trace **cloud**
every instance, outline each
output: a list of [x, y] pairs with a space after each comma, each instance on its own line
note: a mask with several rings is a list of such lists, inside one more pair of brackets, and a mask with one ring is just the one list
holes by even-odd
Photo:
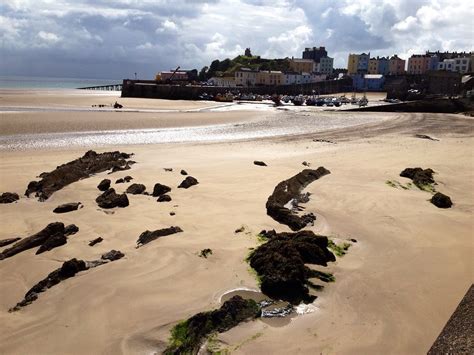
[[0, 39], [1, 47], [0, 74], [74, 76], [123, 78], [137, 72], [140, 77], [153, 77], [156, 72], [176, 67], [199, 68], [210, 63], [214, 59], [233, 58], [249, 46], [254, 54], [271, 57], [299, 57], [305, 47], [326, 46], [330, 56], [335, 57], [335, 67], [345, 67], [348, 53], [370, 51], [372, 55], [390, 55], [396, 53], [403, 57], [429, 50], [472, 50], [474, 8], [468, 0], [460, 0], [455, 3], [445, 0], [259, 0], [105, 0], [4, 0], [0, 6]]

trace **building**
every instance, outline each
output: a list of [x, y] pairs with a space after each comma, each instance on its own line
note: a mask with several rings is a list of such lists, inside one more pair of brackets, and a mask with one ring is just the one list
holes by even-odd
[[438, 70], [438, 64], [439, 60], [437, 56], [434, 56], [426, 54], [422, 55], [418, 55], [414, 54], [408, 60], [408, 66], [407, 70], [408, 74], [424, 74], [430, 70]]
[[427, 74], [427, 93], [432, 94], [437, 94], [448, 95], [452, 96], [457, 95], [461, 92], [462, 88], [462, 76], [459, 72], [441, 71], [429, 71]]
[[364, 53], [360, 54], [349, 54], [348, 61], [348, 73], [349, 75], [360, 74], [365, 74], [367, 73], [369, 68], [370, 52], [368, 54]]
[[316, 69], [315, 71], [319, 73], [327, 74], [331, 75], [333, 72], [333, 68], [334, 58], [329, 57], [325, 56], [327, 57], [322, 57], [320, 58], [320, 62], [316, 64]]
[[470, 57], [461, 57], [457, 58], [449, 59], [442, 60], [444, 61], [438, 63], [437, 71], [438, 70], [444, 70], [462, 73], [466, 73], [470, 71], [470, 67], [472, 66]]
[[185, 81], [189, 79], [187, 71], [161, 71], [157, 77], [158, 80], [158, 78], [162, 81]]
[[258, 71], [249, 69], [250, 68], [241, 68], [241, 69], [235, 72], [235, 85], [238, 86], [245, 86], [243, 87], [255, 86], [257, 82], [257, 75]]
[[378, 74], [387, 75], [389, 72], [389, 59], [384, 57], [378, 57], [377, 55], [377, 58], [372, 58], [369, 60], [368, 71], [369, 74]]
[[406, 62], [395, 54], [389, 60], [389, 70], [388, 74], [391, 75], [401, 75], [405, 73], [405, 66]]
[[305, 48], [305, 49], [302, 54], [302, 58], [304, 59], [308, 59], [312, 60], [317, 63], [320, 63], [321, 58], [327, 57], [328, 55], [327, 50], [326, 52], [325, 47], [321, 47], [317, 48], [318, 47], [314, 47], [312, 48]]
[[285, 79], [284, 74], [280, 71], [258, 71], [256, 77], [256, 85], [263, 86], [267, 86], [284, 85], [285, 81]]
[[234, 87], [236, 86], [235, 77], [213, 77], [208, 80], [208, 83], [213, 86], [222, 87]]
[[314, 60], [310, 59], [302, 59], [292, 58], [290, 61], [290, 67], [292, 71], [300, 73], [305, 72], [312, 72], [316, 71], [316, 64]]

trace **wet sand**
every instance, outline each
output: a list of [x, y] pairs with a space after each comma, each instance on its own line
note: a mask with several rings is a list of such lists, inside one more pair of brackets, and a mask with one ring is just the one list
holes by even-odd
[[[162, 350], [174, 323], [196, 313], [219, 307], [221, 294], [240, 287], [257, 289], [257, 281], [243, 260], [259, 242], [256, 235], [262, 229], [289, 230], [265, 215], [265, 202], [277, 183], [301, 171], [303, 161], [329, 169], [331, 174], [309, 185], [306, 190], [312, 194], [305, 211], [317, 214], [316, 225], [308, 229], [342, 240], [349, 238], [357, 239], [348, 254], [327, 267], [337, 279], [318, 294], [315, 312], [295, 317], [285, 326], [273, 327], [259, 320], [243, 324], [218, 336], [234, 354], [315, 354], [423, 354], [427, 352], [472, 282], [474, 269], [473, 258], [474, 162], [473, 158], [474, 120], [462, 116], [428, 114], [402, 115], [361, 126], [314, 133], [235, 142], [138, 145], [112, 146], [97, 151], [118, 150], [135, 153], [136, 164], [130, 170], [110, 175], [104, 173], [75, 183], [57, 192], [44, 203], [22, 197], [18, 203], [0, 206], [0, 239], [33, 234], [54, 220], [76, 224], [80, 229], [65, 245], [38, 256], [31, 250], [0, 262], [0, 353], [19, 354], [149, 353]], [[41, 173], [84, 154], [85, 148], [64, 147], [54, 150], [0, 151], [0, 191], [24, 192], [28, 183]], [[111, 249], [121, 250], [127, 256], [115, 263], [81, 273], [42, 294], [36, 302], [16, 313], [7, 312], [31, 286], [67, 259], [74, 257], [92, 260]], [[172, 203], [159, 203], [149, 196], [129, 196], [130, 206], [107, 215], [96, 206], [97, 184], [104, 178], [116, 179], [127, 175], [134, 176], [133, 182], [145, 184], [150, 192], [156, 181], [171, 186]], [[448, 210], [438, 209], [427, 201], [431, 195], [425, 191], [396, 189], [385, 184], [386, 180], [408, 181], [398, 176], [405, 167], [433, 168], [438, 190], [452, 197], [455, 206]], [[140, 232], [177, 225], [185, 232], [157, 240], [139, 249], [134, 248]], [[58, 216], [51, 211], [60, 203], [81, 201], [85, 208]], [[180, 169], [185, 169], [201, 183], [187, 190], [175, 189], [181, 181]], [[431, 141], [412, 137], [415, 132], [434, 136], [441, 141]], [[214, 252], [206, 259], [196, 256], [203, 248], [211, 248]], [[101, 235], [105, 241], [91, 248], [86, 243]], [[253, 160], [264, 160], [269, 167], [253, 166]], [[130, 184], [113, 185], [120, 193]], [[314, 142], [322, 137], [337, 143]], [[233, 233], [240, 226], [245, 226], [243, 233]], [[172, 173], [162, 168], [174, 168]]]

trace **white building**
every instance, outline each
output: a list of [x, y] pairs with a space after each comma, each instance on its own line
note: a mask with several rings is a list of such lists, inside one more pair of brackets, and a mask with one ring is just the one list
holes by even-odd
[[438, 70], [443, 70], [456, 72], [465, 73], [469, 71], [470, 64], [471, 58], [467, 57], [461, 57], [463, 58], [446, 59], [442, 62], [438, 62]]
[[236, 86], [235, 79], [234, 77], [213, 77], [208, 80], [208, 84], [219, 87], [234, 87]]
[[257, 75], [258, 71], [252, 70], [248, 68], [241, 68], [241, 69], [235, 72], [235, 85], [238, 86], [245, 86], [243, 87], [255, 86], [257, 82]]
[[317, 65], [317, 72], [325, 74], [332, 74], [333, 70], [333, 66], [334, 58], [328, 57], [322, 57]]

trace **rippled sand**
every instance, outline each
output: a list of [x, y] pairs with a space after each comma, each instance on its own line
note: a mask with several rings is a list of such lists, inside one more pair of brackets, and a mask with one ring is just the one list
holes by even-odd
[[[196, 313], [219, 307], [221, 296], [227, 291], [242, 288], [257, 289], [257, 281], [243, 260], [259, 242], [255, 235], [262, 229], [289, 230], [265, 215], [265, 202], [277, 183], [301, 171], [305, 160], [313, 167], [324, 166], [332, 173], [309, 185], [306, 190], [312, 194], [305, 210], [318, 216], [312, 231], [342, 240], [353, 237], [357, 240], [346, 255], [328, 267], [337, 280], [318, 293], [313, 312], [292, 318], [284, 327], [273, 327], [259, 320], [241, 325], [217, 337], [234, 354], [417, 354], [426, 353], [472, 282], [474, 266], [473, 261], [474, 163], [472, 156], [474, 141], [474, 120], [462, 116], [429, 114], [363, 115], [300, 112], [298, 116], [282, 111], [263, 119], [258, 115], [248, 121], [243, 117], [235, 132], [270, 131], [272, 137], [237, 141], [123, 145], [120, 140], [98, 151], [117, 150], [135, 153], [136, 164], [128, 171], [110, 175], [100, 174], [73, 184], [59, 191], [44, 203], [22, 197], [18, 203], [0, 206], [0, 239], [33, 234], [50, 222], [76, 223], [80, 229], [65, 245], [40, 255], [31, 250], [0, 262], [0, 354], [70, 354], [99, 353], [130, 354], [160, 352], [168, 338], [170, 329], [175, 323]], [[77, 135], [68, 133], [63, 144], [54, 149], [2, 150], [0, 154], [0, 191], [23, 192], [29, 182], [42, 172], [82, 155], [90, 146], [67, 145]], [[7, 312], [31, 286], [67, 259], [74, 257], [92, 260], [111, 248], [123, 251], [127, 257], [112, 264], [85, 272], [43, 293], [35, 303], [14, 314]], [[172, 203], [159, 203], [147, 196], [129, 196], [130, 206], [107, 215], [96, 206], [97, 185], [104, 177], [115, 179], [127, 175], [134, 176], [133, 182], [145, 184], [150, 191], [156, 181], [171, 186]], [[405, 167], [429, 167], [436, 171], [437, 190], [450, 195], [455, 205], [449, 210], [438, 209], [428, 202], [430, 194], [424, 191], [396, 189], [385, 184], [387, 180], [406, 181], [398, 175]], [[157, 240], [139, 249], [134, 248], [140, 232], [166, 227], [178, 224], [185, 232]], [[51, 213], [58, 204], [80, 200], [86, 207], [62, 216]], [[175, 188], [181, 180], [180, 169], [185, 169], [201, 183], [187, 190]], [[196, 256], [203, 248], [212, 248], [213, 254], [206, 259]], [[428, 134], [440, 140], [430, 141], [413, 137], [414, 133]], [[102, 235], [104, 242], [89, 248], [88, 241]], [[344, 119], [365, 124], [342, 128]], [[174, 129], [205, 130], [209, 127], [168, 127]], [[268, 167], [254, 166], [253, 160], [264, 160]], [[113, 185], [121, 193], [129, 185]], [[240, 226], [245, 226], [245, 233], [233, 233]], [[319, 130], [326, 120], [328, 130]], [[331, 140], [332, 144], [313, 139]]]

